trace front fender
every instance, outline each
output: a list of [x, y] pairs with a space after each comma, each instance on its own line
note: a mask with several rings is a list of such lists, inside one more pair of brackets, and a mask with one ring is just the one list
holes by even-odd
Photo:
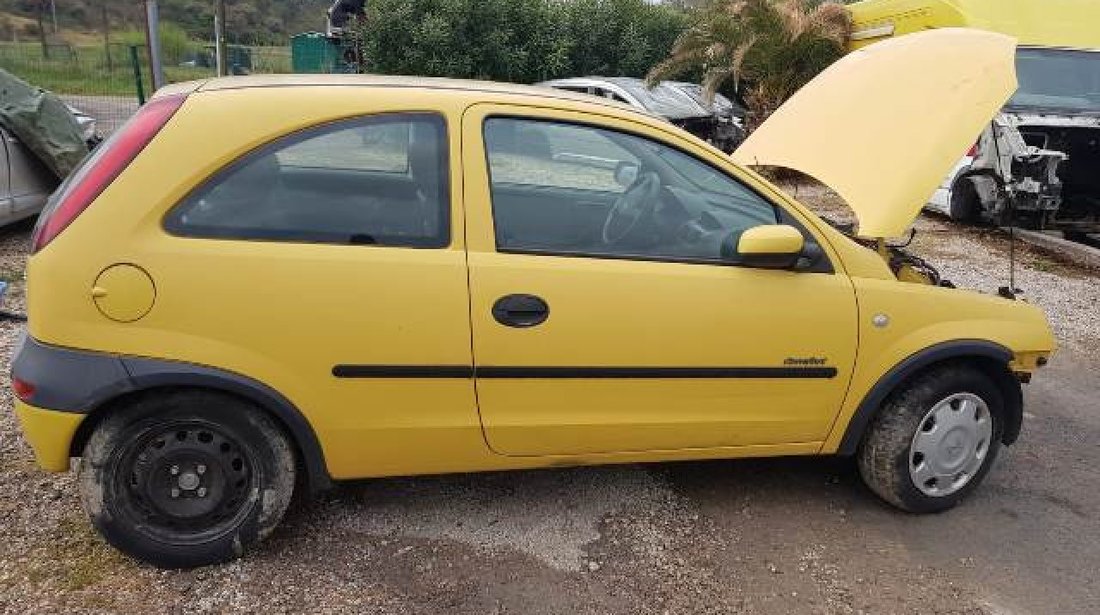
[[[981, 363], [1005, 394], [1010, 414], [1017, 414], [1019, 386], [1012, 373], [1031, 369], [1019, 360], [1021, 355], [1050, 354], [1056, 349], [1053, 336], [1041, 310], [1025, 303], [973, 292], [893, 281], [855, 279], [860, 315], [859, 349], [851, 383], [843, 405], [821, 451], [849, 454], [855, 451], [864, 431], [888, 394], [918, 371], [941, 361], [970, 357]], [[1018, 416], [1009, 416], [1005, 427], [1005, 442], [1011, 442], [1019, 431]]]

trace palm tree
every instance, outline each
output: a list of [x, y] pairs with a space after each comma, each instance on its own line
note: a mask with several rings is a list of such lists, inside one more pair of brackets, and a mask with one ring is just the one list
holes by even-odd
[[749, 108], [749, 128], [760, 124], [796, 91], [845, 53], [852, 29], [851, 17], [847, 8], [839, 2], [814, 0], [717, 0], [699, 12], [698, 20], [678, 37], [668, 57], [649, 71], [646, 81], [652, 85], [676, 75], [695, 70], [702, 70], [704, 94], [709, 98], [729, 80], [741, 95]]

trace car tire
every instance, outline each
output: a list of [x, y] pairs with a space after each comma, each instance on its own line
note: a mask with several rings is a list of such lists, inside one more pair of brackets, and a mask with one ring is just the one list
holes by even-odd
[[953, 508], [981, 483], [996, 458], [1003, 432], [1004, 400], [999, 388], [982, 371], [964, 363], [950, 363], [923, 372], [890, 396], [872, 422], [857, 452], [859, 470], [865, 484], [883, 500], [903, 510], [916, 513], [935, 513]]
[[972, 182], [964, 177], [956, 182], [950, 194], [949, 209], [949, 217], [953, 220], [961, 222], [972, 223], [980, 221], [981, 206], [977, 191]]
[[208, 391], [187, 390], [146, 393], [113, 412], [98, 425], [84, 448], [77, 478], [83, 505], [92, 522], [109, 543], [130, 556], [162, 568], [190, 568], [236, 559], [271, 533], [287, 509], [294, 491], [296, 468], [293, 446], [281, 428], [266, 414], [238, 397]]

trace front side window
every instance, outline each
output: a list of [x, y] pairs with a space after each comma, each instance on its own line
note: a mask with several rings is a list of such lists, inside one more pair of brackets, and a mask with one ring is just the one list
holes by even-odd
[[498, 250], [668, 260], [736, 262], [736, 242], [741, 232], [755, 226], [779, 223], [777, 209], [768, 201], [724, 173], [691, 156], [659, 142], [616, 131], [582, 125], [503, 117], [486, 119], [484, 134], [490, 171], [492, 205]]
[[448, 152], [443, 118], [427, 114], [362, 117], [336, 122], [283, 137], [247, 155], [219, 173], [184, 200], [166, 217], [165, 228], [173, 234], [190, 237], [416, 247], [441, 247], [449, 243]]

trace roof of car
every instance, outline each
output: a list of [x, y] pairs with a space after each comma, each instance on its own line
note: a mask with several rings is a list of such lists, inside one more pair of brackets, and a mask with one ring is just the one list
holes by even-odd
[[567, 85], [574, 84], [578, 85], [585, 84], [602, 83], [607, 84], [622, 85], [626, 84], [637, 85], [645, 83], [641, 79], [625, 77], [582, 76], [584, 77], [574, 77], [555, 79], [542, 82], [545, 85]]
[[[558, 79], [542, 82], [538, 85], [556, 88], [599, 86], [607, 86], [618, 88], [621, 92], [638, 101], [639, 106], [632, 107], [665, 119], [680, 120], [708, 116], [710, 112], [690, 96], [665, 82], [658, 83], [650, 88], [643, 79], [631, 77], [614, 77], [587, 76]], [[678, 96], [677, 102], [671, 103], [655, 99], [655, 89], [668, 88], [672, 90], [674, 98]]]
[[600, 79], [613, 83], [622, 85], [623, 84], [637, 85], [646, 83], [642, 79], [629, 77], [600, 77]]
[[639, 112], [635, 107], [608, 99], [546, 87], [486, 81], [423, 77], [349, 74], [277, 74], [227, 77], [173, 84], [159, 90], [158, 95], [178, 93], [205, 92], [251, 88], [349, 86], [392, 88], [423, 88], [480, 93], [504, 94], [574, 101]]

